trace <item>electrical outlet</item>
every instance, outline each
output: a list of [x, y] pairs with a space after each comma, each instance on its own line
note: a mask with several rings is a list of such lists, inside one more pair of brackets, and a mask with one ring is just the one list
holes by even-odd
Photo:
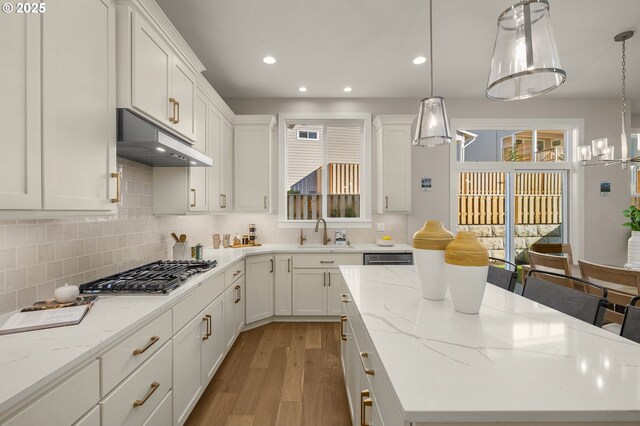
[[377, 222], [376, 227], [377, 232], [384, 232], [385, 230], [385, 224], [383, 223], [378, 223]]

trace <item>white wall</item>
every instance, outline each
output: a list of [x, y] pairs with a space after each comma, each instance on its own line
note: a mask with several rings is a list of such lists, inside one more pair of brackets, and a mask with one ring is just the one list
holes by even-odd
[[[622, 171], [619, 166], [593, 166], [585, 169], [584, 202], [584, 222], [585, 258], [592, 261], [620, 265], [626, 261], [626, 242], [629, 232], [621, 226], [622, 220], [621, 212], [629, 203], [629, 171]], [[524, 101], [502, 103], [479, 99], [446, 99], [449, 118], [582, 118], [585, 122], [585, 133], [582, 140], [588, 143], [595, 137], [607, 137], [611, 143], [619, 143], [620, 133], [620, 99], [558, 99], [545, 96]], [[414, 231], [420, 228], [426, 218], [437, 219], [449, 224], [449, 199], [451, 195], [449, 169], [449, 150], [445, 147], [430, 149], [414, 149], [412, 163], [412, 195], [413, 213], [407, 217], [407, 238], [409, 242]], [[397, 98], [313, 99], [290, 98], [286, 99], [244, 99], [225, 99], [236, 114], [274, 114], [288, 112], [369, 112], [373, 114], [417, 114], [418, 99]], [[419, 180], [423, 175], [433, 178], [433, 188], [431, 192], [420, 192]], [[599, 191], [600, 181], [611, 181], [612, 193], [607, 197], [601, 197]], [[634, 122], [640, 126], [637, 116]]]

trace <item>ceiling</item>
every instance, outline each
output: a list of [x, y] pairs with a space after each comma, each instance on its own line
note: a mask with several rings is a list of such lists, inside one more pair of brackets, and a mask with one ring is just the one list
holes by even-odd
[[[207, 68], [204, 75], [223, 98], [306, 97], [421, 97], [429, 94], [429, 63], [414, 66], [412, 59], [419, 55], [428, 56], [428, 0], [179, 0], [156, 0], [161, 7]], [[570, 98], [581, 97], [619, 97], [621, 89], [621, 44], [613, 41], [613, 36], [624, 30], [640, 30], [640, 0], [550, 0], [551, 18], [562, 65], [567, 73], [567, 81], [559, 88], [543, 96]], [[433, 0], [434, 40], [434, 94], [456, 98], [480, 98], [484, 96], [496, 32], [496, 21], [499, 14], [516, 1], [498, 0]], [[627, 42], [627, 96], [640, 100], [640, 32]], [[277, 61], [274, 65], [263, 64], [262, 57], [273, 55]], [[298, 92], [300, 85], [309, 88], [306, 93]], [[345, 86], [354, 87], [351, 93], [343, 92]]]

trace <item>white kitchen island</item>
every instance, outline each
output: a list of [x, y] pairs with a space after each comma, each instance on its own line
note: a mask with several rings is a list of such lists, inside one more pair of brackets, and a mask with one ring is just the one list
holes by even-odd
[[448, 296], [444, 301], [430, 301], [421, 297], [417, 275], [413, 266], [340, 266], [349, 293], [343, 296], [342, 355], [345, 378], [354, 424], [364, 421], [372, 425], [484, 423], [523, 424], [539, 423], [610, 424], [614, 422], [640, 424], [640, 345], [494, 286], [488, 284], [479, 315], [456, 313]]

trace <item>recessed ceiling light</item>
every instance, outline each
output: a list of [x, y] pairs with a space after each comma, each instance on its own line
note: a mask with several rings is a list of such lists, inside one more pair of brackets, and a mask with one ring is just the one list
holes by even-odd
[[157, 150], [161, 152], [165, 152], [166, 150], [164, 148], [160, 147], [156, 147], [156, 151]]
[[270, 56], [267, 56], [263, 58], [263, 62], [270, 65], [276, 63], [276, 59], [274, 57]]
[[307, 92], [307, 88], [303, 86], [302, 86], [297, 89], [301, 92]]
[[422, 56], [419, 56], [413, 59], [413, 64], [418, 65], [423, 64], [427, 61], [426, 57]]
[[348, 86], [343, 89], [345, 93], [346, 92], [351, 92], [352, 90], [352, 88]]

